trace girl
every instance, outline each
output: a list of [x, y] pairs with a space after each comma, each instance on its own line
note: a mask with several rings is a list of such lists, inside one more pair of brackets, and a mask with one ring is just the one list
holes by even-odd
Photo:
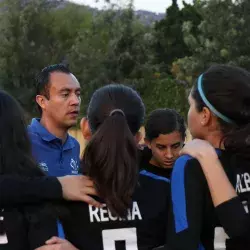
[[149, 172], [139, 172], [137, 154], [137, 144], [140, 140], [140, 135], [139, 130], [143, 122], [144, 116], [144, 105], [139, 95], [132, 89], [123, 85], [109, 85], [97, 90], [93, 95], [89, 104], [87, 114], [87, 118], [81, 122], [81, 127], [85, 138], [90, 140], [85, 150], [82, 167], [88, 176], [92, 178], [103, 203], [103, 208], [94, 208], [93, 206], [81, 203], [72, 203], [70, 207], [70, 215], [62, 219], [66, 238], [77, 248], [81, 250], [125, 250], [149, 250], [164, 244], [165, 240], [165, 230], [168, 201], [169, 181]]
[[[36, 235], [32, 235], [31, 221], [35, 218], [34, 214], [43, 207], [51, 208], [51, 205], [45, 205], [41, 202], [58, 201], [63, 199], [82, 200], [90, 202], [94, 205], [99, 205], [92, 198], [87, 196], [87, 194], [96, 194], [92, 183], [87, 177], [81, 176], [70, 177], [70, 176], [57, 178], [53, 177], [46, 177], [33, 161], [31, 154], [31, 150], [28, 136], [26, 130], [26, 126], [22, 110], [20, 106], [13, 98], [3, 91], [0, 91], [0, 162], [0, 250], [22, 250], [33, 249], [44, 244], [45, 240], [52, 234], [57, 234], [57, 230], [56, 223], [52, 224], [51, 228], [45, 230]], [[43, 222], [46, 227], [46, 217]]]
[[174, 163], [179, 156], [179, 153], [182, 148], [183, 147], [186, 135], [186, 128], [184, 120], [180, 114], [174, 110], [165, 108], [167, 109], [156, 109], [150, 114], [145, 126], [145, 141], [147, 146], [141, 153], [142, 157], [141, 158], [140, 167], [145, 170], [159, 175], [170, 179]]
[[[197, 82], [192, 89], [189, 98], [190, 109], [188, 115], [188, 125], [191, 133], [194, 138], [203, 139], [210, 143], [217, 151], [213, 150], [202, 151], [202, 147], [197, 150], [195, 154], [187, 148], [183, 150], [183, 153], [189, 153], [199, 159], [201, 164], [195, 159], [189, 156], [185, 155], [179, 158], [176, 163], [174, 169], [171, 182], [172, 204], [167, 242], [168, 249], [183, 249], [187, 250], [202, 249], [214, 249], [213, 241], [214, 237], [214, 229], [219, 225], [211, 197], [211, 195], [216, 206], [220, 204], [216, 198], [215, 192], [219, 197], [221, 192], [227, 193], [229, 199], [233, 198], [235, 194], [231, 188], [226, 189], [223, 181], [226, 177], [221, 178], [223, 186], [219, 190], [218, 185], [219, 179], [214, 175], [214, 180], [217, 181], [217, 190], [210, 182], [210, 177], [206, 174], [209, 168], [217, 169], [221, 174], [222, 170], [217, 168], [222, 166], [231, 184], [235, 187], [240, 199], [245, 204], [247, 211], [250, 195], [250, 188], [249, 149], [248, 142], [250, 115], [250, 76], [248, 72], [240, 68], [228, 66], [219, 65], [212, 67], [198, 78]], [[227, 241], [227, 249], [249, 249], [250, 246], [249, 239], [240, 233], [232, 234], [232, 238]], [[221, 224], [225, 226], [232, 223], [226, 221], [241, 221], [241, 211], [235, 210], [233, 218], [227, 213], [219, 217]], [[209, 184], [211, 192], [210, 194], [206, 179], [200, 166], [204, 167], [204, 159], [206, 159], [206, 168], [203, 168]], [[234, 223], [236, 232], [241, 226]], [[219, 202], [224, 202], [223, 197]]]

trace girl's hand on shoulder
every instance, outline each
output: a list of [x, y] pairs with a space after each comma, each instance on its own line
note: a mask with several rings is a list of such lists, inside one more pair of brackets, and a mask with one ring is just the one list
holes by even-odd
[[198, 160], [209, 159], [217, 159], [218, 157], [214, 148], [210, 143], [204, 140], [196, 139], [194, 139], [186, 144], [180, 152], [180, 155], [189, 155]]

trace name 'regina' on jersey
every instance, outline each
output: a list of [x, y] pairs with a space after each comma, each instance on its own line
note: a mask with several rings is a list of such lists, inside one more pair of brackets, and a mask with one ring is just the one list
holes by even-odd
[[101, 208], [97, 208], [82, 202], [71, 202], [68, 206], [69, 214], [61, 218], [65, 236], [77, 249], [92, 250], [149, 250], [164, 245], [166, 236], [166, 220], [168, 211], [170, 188], [169, 181], [165, 181], [150, 173], [144, 174], [140, 173], [138, 182], [140, 183], [136, 187], [132, 196], [132, 201], [127, 210], [127, 214], [126, 218], [119, 218], [109, 210], [106, 204]]
[[89, 213], [90, 221], [91, 223], [96, 222], [101, 222], [118, 221], [122, 221], [129, 220], [127, 221], [136, 220], [142, 220], [142, 218], [140, 210], [137, 202], [135, 200], [132, 205], [131, 209], [128, 209], [128, 213], [126, 218], [121, 218], [113, 216], [110, 211], [107, 207], [105, 203], [102, 208], [93, 207], [92, 205], [89, 205]]

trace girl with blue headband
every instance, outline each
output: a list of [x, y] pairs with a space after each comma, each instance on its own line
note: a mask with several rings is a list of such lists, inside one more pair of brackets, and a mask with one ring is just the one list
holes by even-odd
[[250, 111], [250, 73], [240, 68], [222, 65], [218, 65], [210, 68], [200, 76], [193, 87], [189, 96], [190, 109], [188, 115], [188, 127], [195, 140], [186, 145], [182, 151], [182, 155], [175, 164], [171, 179], [172, 207], [169, 219], [169, 226], [166, 249], [177, 250], [191, 250], [200, 249], [210, 250], [214, 249], [214, 234], [218, 227], [223, 227], [228, 235], [225, 245], [227, 250], [250, 249], [250, 239], [246, 236], [250, 235], [250, 218], [248, 214], [250, 198]]

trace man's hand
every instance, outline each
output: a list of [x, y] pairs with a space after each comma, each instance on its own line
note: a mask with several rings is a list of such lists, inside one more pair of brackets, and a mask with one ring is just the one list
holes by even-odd
[[80, 250], [75, 247], [68, 241], [67, 240], [56, 237], [52, 237], [50, 240], [46, 241], [46, 245], [43, 246], [36, 249], [34, 250]]
[[68, 200], [77, 201], [83, 201], [87, 203], [96, 207], [101, 207], [101, 204], [92, 198], [90, 195], [97, 195], [96, 189], [95, 189], [93, 181], [88, 177], [82, 175], [74, 176], [68, 175], [70, 176], [58, 177], [59, 182], [61, 183], [63, 194], [64, 199]]

